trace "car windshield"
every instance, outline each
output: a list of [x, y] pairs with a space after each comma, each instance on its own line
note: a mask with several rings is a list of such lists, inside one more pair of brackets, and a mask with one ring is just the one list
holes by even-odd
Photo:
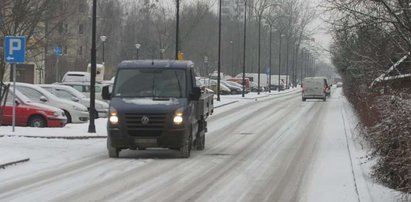
[[114, 96], [127, 97], [171, 97], [182, 98], [186, 96], [185, 70], [153, 69], [124, 69], [119, 71], [118, 75], [117, 75], [115, 87], [113, 93]]

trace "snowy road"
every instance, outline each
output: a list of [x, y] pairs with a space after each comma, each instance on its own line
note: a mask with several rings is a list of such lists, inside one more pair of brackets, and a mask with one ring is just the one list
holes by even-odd
[[[346, 130], [343, 118], [340, 89], [336, 89], [332, 97], [325, 102], [315, 100], [302, 102], [300, 93], [296, 92], [291, 94], [265, 98], [250, 102], [235, 104], [217, 109], [215, 114], [209, 120], [209, 131], [206, 135], [206, 149], [202, 151], [194, 151], [189, 159], [179, 159], [174, 151], [160, 149], [143, 151], [121, 151], [119, 159], [108, 159], [104, 139], [74, 140], [53, 140], [33, 138], [3, 138], [0, 146], [21, 147], [21, 151], [35, 154], [35, 150], [43, 150], [32, 157], [30, 163], [8, 168], [0, 172], [0, 201], [157, 201], [284, 201], [288, 202], [307, 201], [340, 201], [355, 202], [360, 201], [352, 168], [352, 161], [346, 139]], [[45, 142], [49, 143], [45, 149]]]

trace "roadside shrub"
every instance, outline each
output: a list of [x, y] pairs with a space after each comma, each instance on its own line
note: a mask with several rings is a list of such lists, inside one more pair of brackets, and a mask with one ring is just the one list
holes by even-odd
[[410, 196], [411, 192], [411, 99], [407, 98], [407, 96], [389, 95], [384, 95], [377, 98], [373, 109], [379, 111], [380, 117], [380, 121], [372, 127], [368, 127], [365, 136], [372, 148], [371, 157], [377, 158], [377, 163], [374, 165], [372, 175], [381, 183], [393, 189], [401, 191], [407, 194], [405, 197]]

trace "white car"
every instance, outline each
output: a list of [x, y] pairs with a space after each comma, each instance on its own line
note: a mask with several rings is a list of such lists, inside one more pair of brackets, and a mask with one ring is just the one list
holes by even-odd
[[[90, 107], [90, 99], [82, 93], [75, 89], [69, 86], [52, 84], [41, 84], [37, 86], [39, 86], [43, 88], [60, 98], [77, 102], [85, 106], [89, 109]], [[95, 107], [98, 116], [95, 118], [106, 118], [108, 113], [109, 105], [105, 102], [99, 100], [95, 100]]]
[[62, 82], [90, 82], [90, 73], [86, 72], [74, 71], [67, 71], [63, 77]]
[[[66, 115], [67, 119], [67, 123], [82, 123], [87, 122], [89, 118], [89, 114], [87, 109], [84, 105], [71, 101], [59, 98], [52, 94], [46, 90], [38, 86], [31, 84], [26, 83], [22, 83], [16, 82], [16, 89], [18, 90], [30, 99], [32, 102], [44, 104], [58, 108], [62, 109]], [[11, 82], [11, 86], [14, 86]]]
[[[53, 83], [56, 84], [70, 86], [74, 88], [82, 93], [88, 97], [90, 97], [90, 82], [64, 82], [62, 83]], [[95, 98], [99, 100], [103, 100], [101, 96], [103, 85], [98, 83], [97, 83], [95, 85]]]

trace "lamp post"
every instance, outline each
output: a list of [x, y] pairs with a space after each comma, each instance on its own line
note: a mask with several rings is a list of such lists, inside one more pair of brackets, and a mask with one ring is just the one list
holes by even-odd
[[244, 42], [243, 57], [243, 65], [242, 82], [243, 87], [242, 90], [242, 97], [245, 97], [245, 75], [246, 57], [246, 37], [247, 23], [246, 18], [247, 20], [247, 0], [244, 0], [244, 35], [244, 39], [243, 44]]
[[139, 43], [135, 44], [136, 50], [136, 58], [138, 61], [139, 57], [139, 50], [141, 46], [141, 44], [137, 44]]
[[105, 45], [104, 47], [105, 43], [105, 42], [107, 38], [107, 37], [103, 35], [104, 36], [100, 36], [100, 40], [102, 41], [102, 63], [104, 66], [105, 62], [105, 47], [104, 49]]
[[270, 94], [271, 92], [271, 80], [272, 64], [272, 25], [270, 22], [269, 27], [270, 34], [269, 37], [269, 70], [270, 68], [269, 73], [270, 71], [268, 80], [269, 84], [268, 82], [268, 89]]
[[179, 18], [180, 8], [180, 0], [176, 0], [176, 39], [175, 56], [175, 60], [178, 60], [179, 50], [179, 20], [180, 16]]
[[258, 85], [257, 90], [259, 96], [260, 93], [260, 79], [261, 63], [261, 16], [259, 16], [258, 21]]
[[279, 44], [279, 59], [277, 60], [279, 60], [278, 64], [279, 64], [278, 68], [279, 66], [278, 75], [278, 92], [280, 92], [281, 88], [280, 89], [281, 83], [281, 61], [282, 53], [281, 55], [282, 47], [282, 38], [283, 36], [282, 31], [279, 30], [279, 39], [280, 37], [279, 41], [280, 39]]
[[222, 0], [219, 0], [219, 25], [218, 42], [218, 72], [217, 89], [217, 101], [220, 101], [220, 83], [221, 75], [220, 77], [221, 67], [221, 24]]
[[92, 11], [92, 37], [91, 58], [91, 64], [90, 93], [90, 100], [89, 119], [89, 123], [88, 132], [90, 133], [94, 133], [96, 132], [94, 119], [95, 117], [94, 112], [95, 114], [95, 89], [96, 69], [96, 20], [97, 4], [97, 0], [93, 0]]
[[234, 46], [233, 41], [230, 41], [231, 49], [231, 71], [234, 78], [235, 71], [234, 73]]

